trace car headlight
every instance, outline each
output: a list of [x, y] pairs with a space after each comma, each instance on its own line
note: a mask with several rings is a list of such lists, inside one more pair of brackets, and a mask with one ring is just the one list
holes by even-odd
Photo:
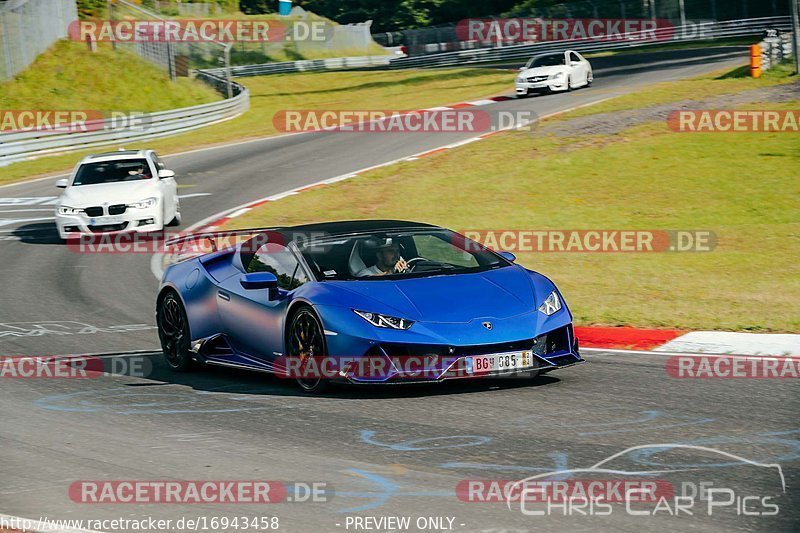
[[58, 215], [76, 215], [82, 213], [84, 209], [75, 208], [67, 206], [58, 206], [57, 211]]
[[563, 72], [559, 72], [552, 76], [552, 79], [558, 80], [563, 78], [564, 77], [564, 73]]
[[128, 207], [138, 209], [143, 209], [155, 207], [157, 205], [158, 199], [154, 197], [152, 197], [140, 201], [135, 203], [129, 204]]
[[526, 80], [522, 77], [518, 77], [516, 81], [519, 83], [522, 83]]
[[541, 312], [548, 316], [551, 316], [562, 308], [562, 304], [560, 299], [556, 291], [553, 291], [538, 309]]
[[358, 310], [352, 310], [358, 315], [363, 318], [371, 324], [378, 327], [400, 330], [407, 330], [412, 326], [414, 322], [406, 319], [381, 314]]

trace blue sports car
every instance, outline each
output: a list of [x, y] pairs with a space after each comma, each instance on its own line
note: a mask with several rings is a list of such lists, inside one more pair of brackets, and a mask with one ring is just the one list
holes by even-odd
[[[496, 253], [450, 230], [428, 224], [385, 220], [324, 223], [292, 227], [247, 230], [248, 238], [236, 244], [174, 263], [166, 269], [157, 299], [158, 332], [166, 361], [174, 371], [187, 371], [195, 362], [264, 371], [297, 381], [306, 392], [320, 392], [331, 382], [360, 383], [404, 383], [435, 382], [450, 379], [513, 375], [536, 375], [582, 362], [572, 327], [572, 316], [556, 286], [546, 277], [516, 264], [512, 253]], [[218, 234], [206, 234], [201, 237], [213, 240]]]

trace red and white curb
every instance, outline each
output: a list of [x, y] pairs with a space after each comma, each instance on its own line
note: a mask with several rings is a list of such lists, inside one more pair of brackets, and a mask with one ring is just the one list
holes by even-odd
[[655, 330], [619, 327], [575, 327], [576, 334], [583, 348], [602, 350], [619, 350], [648, 352], [666, 354], [687, 353], [694, 354], [768, 356], [800, 356], [800, 334], [760, 334], [736, 332], [712, 331]]

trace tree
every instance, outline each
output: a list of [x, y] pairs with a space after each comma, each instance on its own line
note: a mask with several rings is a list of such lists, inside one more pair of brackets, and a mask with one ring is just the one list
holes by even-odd
[[239, 9], [246, 14], [257, 14], [272, 13], [277, 11], [278, 0], [240, 0], [239, 5]]

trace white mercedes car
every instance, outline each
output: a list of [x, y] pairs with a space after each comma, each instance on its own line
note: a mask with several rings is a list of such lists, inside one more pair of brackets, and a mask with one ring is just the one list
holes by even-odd
[[77, 238], [82, 234], [92, 234], [116, 232], [159, 232], [167, 225], [178, 225], [180, 221], [180, 208], [174, 171], [167, 170], [153, 150], [127, 151], [122, 150], [85, 157], [75, 168], [69, 179], [58, 180], [56, 187], [65, 189], [56, 206], [55, 220], [61, 239]]
[[558, 91], [568, 91], [577, 88], [591, 85], [594, 78], [591, 64], [578, 52], [569, 50], [564, 52], [549, 53], [536, 56], [529, 60], [526, 66], [522, 67], [516, 79], [516, 93], [518, 97], [524, 97], [534, 93], [546, 93]]

